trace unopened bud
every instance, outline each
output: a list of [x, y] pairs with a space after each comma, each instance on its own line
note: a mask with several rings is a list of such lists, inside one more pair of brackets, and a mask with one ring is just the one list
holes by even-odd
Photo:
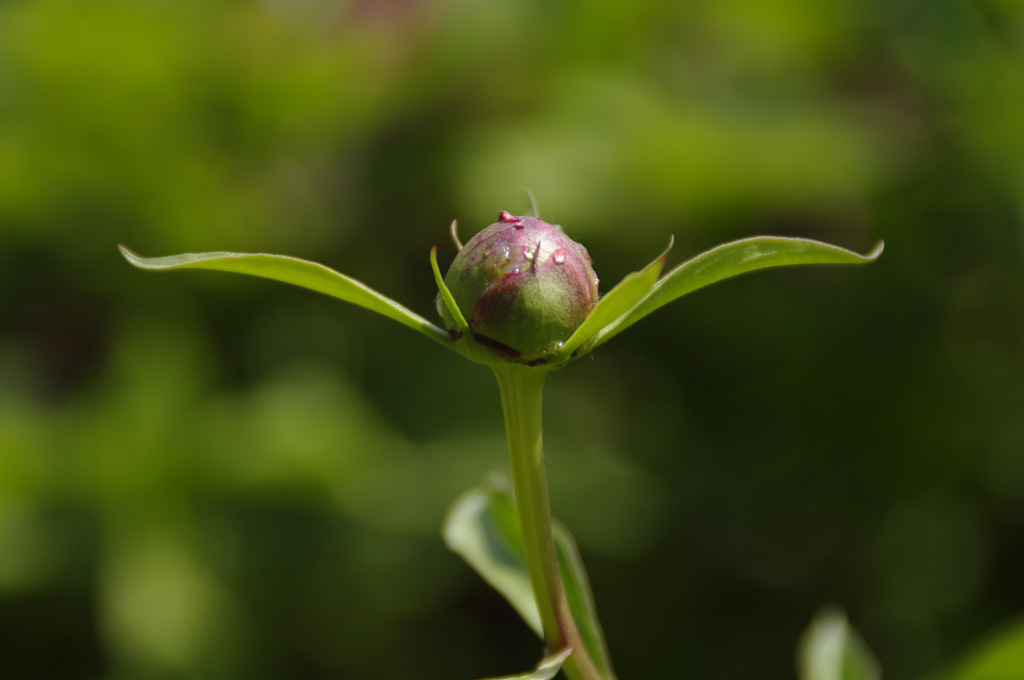
[[[477, 340], [510, 360], [523, 363], [538, 362], [557, 350], [590, 313], [598, 299], [598, 281], [586, 249], [565, 235], [561, 228], [534, 217], [518, 217], [501, 210], [498, 221], [476, 235], [458, 253], [445, 277], [445, 283]], [[456, 330], [456, 324], [439, 297], [438, 308], [449, 332]]]

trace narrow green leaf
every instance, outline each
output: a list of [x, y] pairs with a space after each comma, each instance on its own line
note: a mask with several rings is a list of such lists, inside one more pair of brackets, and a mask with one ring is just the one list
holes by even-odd
[[570, 610], [586, 650], [602, 678], [609, 680], [615, 679], [604, 634], [598, 618], [591, 587], [575, 540], [566, 527], [556, 520], [553, 525], [555, 548], [564, 589]]
[[596, 337], [593, 346], [601, 344], [662, 306], [693, 291], [725, 279], [761, 269], [799, 265], [862, 264], [873, 262], [881, 253], [884, 245], [880, 242], [867, 254], [863, 255], [829, 244], [807, 239], [763, 236], [744, 239], [720, 245], [681, 264], [657, 281], [646, 298], [616, 324], [603, 328]]
[[[450, 509], [443, 528], [445, 542], [507, 600], [539, 637], [543, 637], [542, 628], [527, 570], [517, 512], [513, 500], [506, 492], [490, 488], [474, 488], [463, 494]], [[564, 526], [556, 521], [553, 526], [556, 553], [567, 600], [585, 648], [603, 678], [614, 680], [610, 659], [596, 611], [590, 585], [575, 540]]]
[[674, 239], [670, 238], [668, 246], [661, 255], [640, 271], [629, 274], [606, 294], [602, 297], [583, 323], [564, 344], [552, 360], [555, 363], [568, 359], [578, 348], [604, 328], [614, 325], [621, 320], [647, 296], [656, 282], [667, 260], [668, 254], [672, 247]]
[[450, 509], [443, 526], [443, 535], [446, 545], [465, 560], [483, 579], [503, 596], [537, 635], [543, 637], [541, 620], [528, 574], [517, 512], [511, 498], [503, 492], [484, 488], [473, 488], [458, 498]]
[[118, 245], [120, 252], [136, 268], [153, 271], [167, 271], [187, 269], [205, 269], [239, 273], [271, 279], [310, 289], [362, 307], [403, 324], [450, 348], [455, 348], [446, 332], [400, 304], [356, 280], [318, 263], [282, 255], [218, 252], [181, 254], [167, 257], [144, 258], [122, 245]]
[[845, 616], [835, 609], [826, 609], [819, 613], [805, 632], [800, 642], [798, 654], [799, 680], [881, 680], [881, 670], [878, 662], [859, 635], [849, 624]]
[[463, 335], [469, 337], [471, 336], [468, 324], [445, 283], [437, 263], [436, 246], [431, 249], [430, 258], [431, 266], [438, 289], [444, 303], [459, 329]]
[[934, 680], [1018, 680], [1024, 677], [1024, 619], [1017, 622], [992, 634], [964, 659], [951, 667], [933, 676]]
[[566, 648], [541, 660], [537, 667], [532, 671], [526, 673], [499, 677], [488, 680], [549, 680], [557, 674], [565, 660], [571, 653], [570, 649]]

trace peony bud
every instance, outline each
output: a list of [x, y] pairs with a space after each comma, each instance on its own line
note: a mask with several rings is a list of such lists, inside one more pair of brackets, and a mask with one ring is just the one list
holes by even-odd
[[[557, 350], [590, 313], [598, 299], [598, 281], [586, 249], [565, 235], [561, 228], [533, 217], [517, 217], [501, 210], [498, 221], [476, 235], [458, 253], [445, 277], [445, 282], [477, 341], [510, 360], [522, 363], [538, 363]], [[450, 333], [457, 332], [457, 326], [439, 297], [438, 308]]]

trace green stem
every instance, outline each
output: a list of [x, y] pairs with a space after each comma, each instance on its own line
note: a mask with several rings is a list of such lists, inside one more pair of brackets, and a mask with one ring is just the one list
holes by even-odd
[[542, 392], [546, 370], [521, 366], [493, 367], [501, 392], [509, 449], [512, 475], [526, 561], [549, 652], [554, 652], [567, 646], [573, 651], [562, 667], [572, 680], [602, 680], [600, 675], [586, 651], [568, 605], [558, 567], [552, 532], [552, 525], [543, 452], [542, 429]]

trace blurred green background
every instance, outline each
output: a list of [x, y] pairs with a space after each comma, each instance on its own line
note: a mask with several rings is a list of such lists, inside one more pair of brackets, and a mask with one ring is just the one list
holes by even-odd
[[815, 237], [863, 252], [884, 237], [887, 252], [868, 268], [777, 271], [729, 281], [675, 303], [547, 381], [546, 434], [554, 509], [579, 538], [619, 676], [629, 678], [792, 679], [796, 639], [821, 604], [842, 604], [893, 680], [922, 677], [1024, 611], [1024, 5], [1014, 0], [656, 0], [612, 1], [36, 0], [0, 4], [0, 678], [325, 678], [465, 680], [530, 668], [541, 646], [506, 604], [440, 543], [445, 507], [464, 489], [507, 467], [497, 389], [490, 374], [387, 320], [322, 296], [259, 280], [205, 272], [153, 276], [131, 269], [114, 250], [122, 241], [146, 256], [208, 250], [279, 252], [328, 263], [435, 319], [428, 249], [453, 257], [446, 225], [458, 217], [466, 239], [506, 209], [523, 213], [522, 186], [534, 190], [543, 216], [589, 247], [604, 290], [654, 257], [675, 233], [674, 263], [725, 240], [764, 233]]

